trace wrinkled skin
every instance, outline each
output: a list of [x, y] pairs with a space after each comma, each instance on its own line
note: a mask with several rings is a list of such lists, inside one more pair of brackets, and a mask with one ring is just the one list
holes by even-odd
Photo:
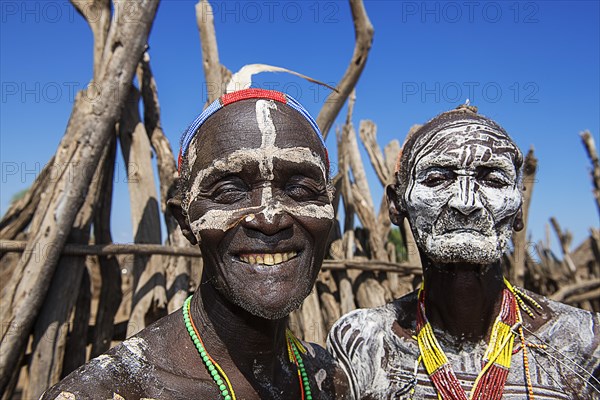
[[[191, 174], [205, 177], [193, 183], [197, 186], [190, 189], [198, 195], [191, 199], [187, 214], [194, 237], [200, 244], [205, 264], [210, 278], [227, 299], [253, 314], [272, 319], [282, 318], [298, 307], [310, 291], [318, 273], [325, 249], [322, 238], [327, 237], [334, 213], [328, 195], [326, 157], [323, 149], [308, 123], [295, 111], [271, 101], [259, 100], [242, 102], [231, 105], [242, 119], [253, 122], [244, 125], [226, 120], [224, 114], [218, 113], [201, 128], [197, 161]], [[248, 258], [270, 257], [290, 258], [276, 265], [252, 264]], [[214, 167], [222, 162], [229, 167], [224, 170]], [[230, 169], [241, 169], [233, 175]], [[256, 118], [266, 126], [261, 127]]]
[[[498, 125], [469, 111], [462, 110], [440, 114], [407, 140], [400, 159], [396, 183], [386, 188], [391, 222], [400, 226], [407, 217], [418, 246], [423, 268], [426, 316], [457, 377], [468, 394], [481, 370], [482, 360], [495, 319], [499, 312], [504, 285], [501, 264], [502, 255], [514, 230], [522, 229], [521, 213], [520, 172], [521, 155], [515, 144]], [[419, 357], [420, 349], [415, 339], [416, 327], [417, 293], [413, 292], [385, 306], [369, 310], [358, 310], [343, 317], [333, 326], [328, 338], [328, 348], [348, 375], [353, 399], [435, 399], [437, 393]], [[600, 398], [592, 386], [589, 374], [600, 375], [600, 316], [532, 294], [542, 307], [533, 318], [523, 313], [526, 342], [534, 344], [551, 343], [551, 357], [541, 349], [531, 348], [527, 354], [535, 399], [577, 399]], [[524, 375], [525, 362], [522, 352], [515, 348], [502, 399], [518, 400], [529, 397]]]
[[[221, 366], [231, 381], [238, 399], [293, 399], [301, 397], [296, 366], [289, 361], [285, 338], [289, 312], [298, 307], [312, 288], [322, 262], [328, 235], [333, 220], [326, 153], [310, 124], [295, 111], [285, 105], [267, 100], [244, 100], [224, 107], [207, 120], [187, 154], [190, 167], [189, 185], [168, 202], [185, 236], [202, 250], [204, 264], [200, 287], [191, 300], [190, 313], [208, 352]], [[68, 398], [84, 399], [95, 398], [219, 399], [219, 390], [203, 363], [186, 330], [180, 310], [162, 319], [74, 372], [62, 382], [46, 392], [43, 399]], [[347, 379], [326, 351], [317, 345], [306, 344], [307, 353], [302, 356], [314, 399], [345, 398]]]
[[466, 136], [457, 135], [450, 129], [443, 134], [437, 134], [435, 145], [427, 146], [414, 154], [408, 187], [403, 197], [409, 219], [420, 248], [435, 262], [448, 263], [452, 262], [491, 263], [499, 260], [507, 245], [512, 233], [513, 222], [522, 203], [514, 161], [518, 150], [507, 139], [485, 132], [476, 132]]

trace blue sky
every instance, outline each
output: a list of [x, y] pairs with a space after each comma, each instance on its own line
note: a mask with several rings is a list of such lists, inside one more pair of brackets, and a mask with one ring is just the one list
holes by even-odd
[[[554, 215], [563, 227], [573, 231], [575, 246], [587, 236], [590, 227], [599, 225], [589, 174], [589, 162], [577, 133], [587, 128], [598, 138], [600, 130], [600, 13], [598, 1], [476, 1], [470, 2], [366, 1], [365, 6], [375, 29], [373, 48], [357, 89], [354, 123], [371, 118], [378, 125], [378, 140], [382, 147], [394, 138], [402, 141], [411, 125], [424, 121], [469, 99], [484, 114], [500, 122], [525, 152], [532, 145], [540, 162], [530, 211], [529, 230], [535, 241], [543, 239], [549, 218]], [[74, 93], [87, 85], [92, 75], [92, 35], [87, 25], [66, 1], [5, 1], [0, 1], [0, 148], [1, 172], [0, 213], [5, 213], [13, 194], [28, 186], [55, 151], [64, 131], [72, 108]], [[250, 63], [266, 63], [288, 68], [333, 84], [341, 78], [353, 51], [354, 35], [349, 6], [345, 1], [215, 1], [213, 5], [221, 62], [233, 72]], [[202, 109], [205, 94], [200, 45], [193, 1], [166, 1], [162, 2], [149, 40], [151, 61], [158, 87], [164, 129], [176, 153], [180, 134]], [[288, 92], [302, 102], [316, 117], [328, 91], [284, 74], [262, 74], [257, 81], [259, 85]], [[120, 154], [116, 170], [112, 228], [114, 241], [128, 242], [132, 239], [125, 169]], [[371, 170], [373, 202], [379, 205], [383, 190]], [[335, 141], [333, 133], [326, 141], [335, 160]]]

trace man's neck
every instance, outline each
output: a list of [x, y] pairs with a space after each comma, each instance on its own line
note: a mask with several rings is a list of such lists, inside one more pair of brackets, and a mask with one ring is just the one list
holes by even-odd
[[494, 320], [500, 309], [504, 284], [500, 265], [476, 265], [454, 264], [442, 265], [433, 263], [429, 260], [425, 260], [424, 265], [425, 299], [426, 314], [433, 327], [449, 333], [453, 336], [475, 341], [485, 338], [489, 333]]
[[226, 373], [234, 368], [238, 370], [250, 384], [260, 382], [273, 382], [277, 380], [276, 372], [280, 370], [283, 358], [287, 355], [285, 333], [287, 325], [287, 318], [275, 320], [270, 320], [255, 316], [225, 299], [221, 293], [216, 290], [212, 284], [204, 282], [200, 287], [200, 291], [193, 297], [191, 307], [192, 318], [210, 355], [225, 369]]

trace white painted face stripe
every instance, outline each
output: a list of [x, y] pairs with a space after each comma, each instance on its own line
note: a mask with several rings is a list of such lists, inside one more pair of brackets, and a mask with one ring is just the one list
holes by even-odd
[[215, 172], [224, 172], [239, 173], [245, 165], [252, 163], [262, 164], [267, 156], [271, 155], [273, 159], [281, 160], [299, 164], [308, 163], [316, 166], [321, 170], [324, 181], [326, 181], [326, 169], [321, 158], [306, 147], [275, 148], [267, 149], [246, 148], [238, 150], [223, 158], [215, 160], [210, 166], [202, 170], [197, 173], [191, 186], [190, 193], [188, 197], [190, 203], [198, 196], [202, 182]]
[[[272, 100], [258, 100], [256, 103], [256, 118], [259, 129], [262, 135], [261, 149], [267, 150], [271, 149], [275, 150], [276, 129], [272, 120], [270, 110], [277, 110], [277, 104]], [[261, 169], [261, 175], [267, 180], [271, 181], [273, 178], [273, 155], [267, 152], [266, 163], [264, 164], [260, 163]]]
[[[210, 210], [201, 217], [190, 224], [192, 231], [198, 238], [201, 231], [210, 229], [226, 231], [234, 226], [243, 219], [250, 214], [264, 212], [264, 208], [260, 207], [245, 208], [234, 210]], [[295, 207], [283, 206], [277, 202], [272, 208], [270, 212], [276, 213], [287, 212], [298, 217], [305, 217], [321, 219], [325, 218], [330, 219], [334, 218], [334, 210], [332, 204], [318, 205], [312, 204], [293, 206]]]
[[480, 132], [481, 138], [488, 137], [494, 141], [496, 152], [499, 153], [505, 151], [512, 151], [519, 152], [515, 144], [502, 132], [492, 127], [469, 120], [454, 121], [450, 126], [439, 129], [435, 135], [433, 136], [427, 134], [420, 137], [412, 148], [412, 151], [414, 160], [412, 164], [413, 166], [419, 163], [420, 160], [435, 149], [439, 148], [441, 142], [446, 142], [450, 137], [455, 144], [454, 148], [460, 148], [466, 142], [473, 139], [472, 134], [466, 132], [467, 126], [472, 125], [482, 126], [483, 130]]
[[271, 182], [274, 178], [273, 165], [273, 151], [276, 150], [275, 144], [276, 134], [276, 129], [273, 123], [270, 110], [276, 110], [277, 106], [273, 100], [258, 100], [256, 103], [256, 118], [259, 129], [262, 135], [261, 148], [266, 152], [265, 163], [260, 163], [259, 165], [261, 176], [267, 181], [265, 185], [262, 189], [261, 198], [261, 205], [263, 209], [262, 213], [270, 224], [279, 210], [273, 201]]
[[273, 160], [278, 159], [298, 164], [307, 163], [315, 165], [320, 169], [324, 182], [327, 182], [326, 169], [322, 159], [307, 147], [279, 148], [275, 146], [277, 132], [271, 116], [271, 110], [277, 110], [277, 105], [273, 100], [261, 100], [256, 101], [256, 120], [262, 136], [261, 141], [261, 147], [257, 149], [246, 148], [235, 151], [228, 156], [214, 161], [210, 166], [198, 172], [195, 178], [190, 191], [189, 202], [197, 198], [202, 182], [215, 172], [229, 172], [236, 173], [241, 172], [243, 167], [253, 162], [258, 164], [261, 176], [265, 183], [261, 190], [261, 206], [234, 210], [210, 210], [197, 220], [191, 222], [191, 229], [198, 238], [202, 230], [212, 229], [226, 231], [240, 222], [249, 215], [262, 213], [268, 222], [272, 222], [274, 217], [278, 214], [286, 212], [298, 217], [323, 218], [334, 219], [334, 210], [331, 204], [319, 205], [311, 204], [292, 206], [285, 205], [273, 198], [272, 183], [274, 176]]
[[277, 110], [277, 104], [272, 100], [258, 100], [256, 103], [256, 117], [260, 132], [262, 133], [262, 142], [261, 146], [262, 148], [274, 146], [276, 137], [276, 130], [271, 115], [270, 110]]

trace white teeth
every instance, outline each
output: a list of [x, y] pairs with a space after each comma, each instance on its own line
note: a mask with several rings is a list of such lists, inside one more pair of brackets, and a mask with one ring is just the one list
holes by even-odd
[[269, 253], [246, 255], [240, 255], [239, 257], [240, 261], [251, 264], [276, 265], [294, 258], [298, 253], [292, 250], [291, 252], [281, 253]]

